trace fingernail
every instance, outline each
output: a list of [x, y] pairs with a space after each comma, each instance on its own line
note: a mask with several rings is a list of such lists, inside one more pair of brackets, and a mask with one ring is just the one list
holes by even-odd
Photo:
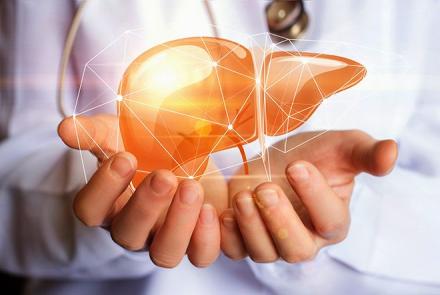
[[278, 202], [278, 195], [276, 191], [271, 189], [264, 189], [256, 192], [256, 196], [258, 201], [262, 207], [267, 208], [269, 208], [275, 206]]
[[170, 191], [172, 187], [172, 181], [167, 177], [161, 174], [154, 174], [151, 180], [151, 187], [153, 191], [157, 194], [163, 194]]
[[184, 204], [191, 205], [195, 203], [198, 200], [199, 196], [199, 189], [193, 185], [183, 185], [180, 190], [180, 199]]
[[234, 229], [235, 227], [235, 220], [231, 217], [223, 217], [222, 222], [223, 226], [229, 229]]
[[135, 168], [135, 161], [132, 156], [131, 156], [127, 154], [119, 154], [114, 157], [110, 166], [111, 171], [113, 171], [120, 177], [126, 177], [132, 173]]
[[239, 197], [241, 198], [237, 198], [236, 203], [239, 213], [245, 216], [249, 216], [253, 214], [254, 210], [255, 210], [253, 200], [251, 197]]
[[213, 222], [215, 218], [215, 209], [209, 204], [204, 204], [202, 207], [202, 209], [200, 215], [201, 222], [204, 224], [209, 224]]
[[309, 176], [309, 173], [306, 167], [302, 164], [295, 164], [290, 167], [289, 167], [287, 171], [290, 178], [295, 181], [298, 182], [302, 182], [308, 180]]

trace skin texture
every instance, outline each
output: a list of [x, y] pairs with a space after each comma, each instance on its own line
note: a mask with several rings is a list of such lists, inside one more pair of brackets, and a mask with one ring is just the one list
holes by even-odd
[[[89, 181], [78, 193], [73, 204], [75, 214], [85, 225], [91, 227], [104, 226], [108, 228], [114, 241], [126, 249], [133, 251], [147, 249], [152, 261], [159, 266], [168, 268], [175, 267], [186, 254], [194, 266], [203, 267], [214, 263], [220, 252], [220, 231], [218, 213], [227, 207], [227, 188], [223, 177], [213, 177], [207, 179], [179, 181], [174, 174], [166, 170], [157, 170], [147, 176], [133, 193], [129, 186], [137, 167], [137, 160], [132, 154], [115, 149], [117, 120], [114, 116], [102, 115], [90, 117], [67, 118], [60, 123], [58, 130], [59, 136], [71, 148], [88, 150], [96, 156], [100, 165]], [[202, 186], [216, 188], [206, 194]], [[218, 194], [226, 197], [216, 198]], [[209, 204], [210, 199], [215, 206]]]
[[[295, 147], [289, 153], [282, 153], [273, 148], [269, 150], [273, 177], [271, 182], [265, 182], [263, 161], [250, 162], [250, 176], [237, 175], [229, 184], [229, 191], [232, 196], [232, 208], [225, 211], [221, 217], [222, 248], [226, 255], [233, 259], [241, 259], [249, 255], [256, 262], [270, 262], [280, 258], [292, 263], [312, 259], [322, 247], [339, 242], [346, 237], [350, 223], [349, 204], [354, 184], [354, 177], [363, 171], [376, 176], [383, 176], [391, 171], [397, 158], [397, 144], [391, 140], [378, 141], [359, 130], [346, 131], [312, 132], [295, 135], [288, 140], [288, 146]], [[281, 142], [277, 148], [283, 148]]]
[[[115, 149], [117, 120], [114, 116], [100, 115], [91, 117], [67, 118], [61, 122], [58, 131], [61, 138], [69, 147], [87, 149], [96, 156], [100, 165], [88, 183], [80, 190], [73, 204], [76, 215], [87, 226], [104, 226], [109, 229], [115, 242], [129, 250], [147, 249], [152, 261], [158, 266], [170, 268], [176, 266], [186, 254], [194, 266], [203, 267], [213, 264], [221, 250], [234, 261], [249, 256], [256, 262], [270, 262], [281, 258], [292, 263], [312, 259], [320, 248], [343, 240], [347, 233], [350, 221], [348, 207], [356, 175], [363, 172], [379, 176], [385, 175], [393, 168], [397, 155], [396, 142], [390, 140], [378, 141], [360, 131], [331, 131], [317, 137], [318, 133], [302, 133], [289, 138], [288, 146], [294, 146], [307, 142], [287, 153], [280, 153], [273, 149], [269, 151], [273, 177], [272, 182], [266, 182], [263, 163], [259, 160], [249, 163], [250, 175], [246, 176], [239, 173], [230, 182], [228, 188], [221, 174], [195, 180], [180, 181], [168, 170], [158, 170], [148, 175], [133, 193], [128, 187], [137, 167], [137, 159], [131, 154]], [[74, 119], [80, 124], [76, 138]]]

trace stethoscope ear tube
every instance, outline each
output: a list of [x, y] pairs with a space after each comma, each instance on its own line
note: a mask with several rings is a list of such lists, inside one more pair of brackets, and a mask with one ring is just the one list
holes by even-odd
[[64, 94], [65, 77], [71, 54], [74, 42], [81, 20], [82, 15], [86, 6], [91, 0], [83, 0], [80, 4], [74, 16], [65, 41], [59, 67], [58, 73], [58, 77], [56, 93], [56, 98], [57, 108], [60, 115], [64, 118], [68, 116], [65, 105]]
[[[269, 31], [273, 34], [272, 37], [278, 36], [289, 39], [297, 39], [306, 29], [309, 21], [308, 16], [304, 8], [303, 0], [273, 0], [266, 8], [266, 14]], [[68, 117], [64, 101], [64, 93], [65, 77], [73, 46], [85, 7], [92, 0], [82, 0], [74, 16], [65, 41], [59, 67], [56, 95], [57, 110], [63, 118]], [[210, 5], [209, 0], [205, 0], [205, 6], [209, 18], [212, 23], [214, 36], [218, 37], [218, 33], [214, 16]]]

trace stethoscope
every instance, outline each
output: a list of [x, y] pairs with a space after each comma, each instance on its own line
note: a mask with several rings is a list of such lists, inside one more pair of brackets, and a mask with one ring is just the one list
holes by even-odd
[[[304, 0], [274, 0], [266, 6], [265, 12], [269, 31], [272, 34], [273, 38], [277, 38], [298, 39], [306, 29], [309, 21], [304, 5]], [[63, 118], [68, 116], [64, 103], [64, 88], [66, 73], [74, 41], [77, 34], [83, 13], [86, 7], [92, 0], [82, 0], [74, 16], [66, 38], [60, 62], [56, 95], [56, 99], [58, 111]], [[210, 0], [203, 0], [208, 17], [212, 25], [213, 34], [216, 38], [219, 36], [214, 15], [212, 11]]]

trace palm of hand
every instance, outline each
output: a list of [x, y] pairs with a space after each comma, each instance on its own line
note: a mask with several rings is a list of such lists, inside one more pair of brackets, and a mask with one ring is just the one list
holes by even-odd
[[[388, 167], [390, 160], [377, 159], [377, 163], [384, 162], [380, 165], [372, 162], [370, 167], [361, 166], [362, 159], [358, 159], [353, 151], [359, 146], [370, 148], [365, 142], [371, 141], [371, 137], [361, 131], [330, 131], [328, 132], [310, 132], [298, 134], [290, 137], [286, 145], [292, 150], [285, 154], [273, 148], [269, 149], [271, 176], [271, 181], [281, 186], [288, 196], [297, 212], [306, 224], [308, 221], [307, 213], [300, 200], [289, 184], [285, 176], [285, 170], [289, 163], [299, 160], [308, 161], [318, 168], [337, 195], [348, 202], [354, 185], [354, 177], [363, 170], [376, 174], [385, 174], [387, 171], [381, 171], [382, 167]], [[74, 130], [64, 130], [60, 135], [68, 145], [73, 146], [77, 144], [77, 131], [82, 145], [87, 147], [97, 158], [100, 163], [116, 153], [124, 150], [118, 128], [118, 120], [116, 116], [108, 115], [100, 115], [84, 121], [77, 120], [78, 127]], [[231, 198], [239, 191], [251, 189], [264, 182], [269, 180], [265, 171], [265, 164], [261, 160], [249, 162], [249, 175], [238, 174], [229, 181], [229, 191], [225, 180], [220, 172], [212, 174], [208, 177], [203, 177], [199, 180], [205, 191], [205, 202], [213, 204], [219, 214], [227, 208]], [[115, 203], [115, 213], [124, 206], [132, 194], [131, 190], [127, 189]], [[209, 170], [215, 170], [215, 164], [211, 161]], [[275, 144], [281, 149], [283, 143]]]
[[[286, 166], [293, 162], [300, 160], [310, 162], [322, 173], [329, 185], [342, 200], [349, 202], [353, 189], [356, 175], [363, 171], [378, 175], [386, 174], [389, 167], [394, 158], [387, 159], [387, 155], [381, 155], [380, 151], [374, 149], [374, 143], [370, 136], [360, 131], [330, 131], [326, 132], [308, 132], [295, 135], [288, 139], [287, 146], [291, 150], [285, 154], [277, 149], [270, 148], [265, 162], [270, 163], [271, 177], [270, 181], [279, 185], [289, 198], [296, 211], [306, 226], [312, 227], [307, 211], [299, 198], [287, 180], [285, 173]], [[268, 180], [263, 160], [249, 162], [250, 176], [244, 176], [241, 172], [229, 182], [229, 191], [231, 197], [239, 191], [253, 189], [258, 185]], [[359, 149], [371, 149], [371, 163], [366, 165], [359, 155], [366, 155]], [[281, 149], [285, 143], [274, 144]], [[385, 149], [381, 145], [378, 149]]]

